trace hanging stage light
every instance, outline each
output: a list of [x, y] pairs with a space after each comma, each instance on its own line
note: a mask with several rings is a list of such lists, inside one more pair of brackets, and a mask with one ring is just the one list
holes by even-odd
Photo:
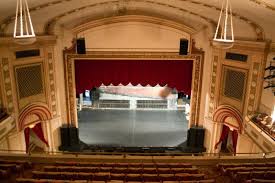
[[232, 47], [234, 43], [234, 34], [233, 27], [232, 10], [230, 2], [229, 1], [231, 0], [222, 0], [222, 6], [218, 22], [216, 30], [213, 41], [213, 45], [220, 48], [224, 49], [228, 49]]
[[14, 41], [19, 44], [23, 44], [23, 45], [35, 43], [36, 39], [32, 23], [31, 19], [27, 2], [27, 0], [17, 0], [16, 13], [14, 29]]

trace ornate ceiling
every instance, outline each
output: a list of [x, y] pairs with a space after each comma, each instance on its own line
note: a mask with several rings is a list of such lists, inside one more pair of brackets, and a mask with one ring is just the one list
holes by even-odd
[[[92, 20], [99, 20], [105, 18], [127, 15], [143, 15], [151, 17], [165, 19], [179, 23], [199, 31], [207, 26], [213, 28], [218, 20], [219, 12], [221, 4], [221, 0], [134, 0], [42, 0], [28, 0], [29, 5], [34, 26], [37, 34], [53, 34], [57, 24], [69, 29]], [[234, 14], [234, 26], [238, 39], [255, 40], [275, 39], [275, 32], [273, 26], [275, 23], [275, 0], [231, 0]], [[14, 17], [16, 4], [16, 0], [2, 0], [0, 3], [0, 31], [1, 35], [10, 35], [13, 29]]]

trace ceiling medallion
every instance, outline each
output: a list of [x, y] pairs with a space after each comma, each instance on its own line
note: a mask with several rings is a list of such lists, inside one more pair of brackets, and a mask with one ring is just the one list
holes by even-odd
[[232, 16], [232, 10], [230, 0], [222, 0], [222, 6], [218, 22], [215, 34], [213, 40], [213, 45], [216, 47], [224, 49], [228, 49], [232, 47], [233, 47], [234, 41], [233, 21]]
[[32, 23], [31, 19], [27, 2], [27, 0], [17, 0], [16, 12], [14, 30], [14, 42], [18, 44], [25, 45], [34, 43], [36, 40], [36, 39]]

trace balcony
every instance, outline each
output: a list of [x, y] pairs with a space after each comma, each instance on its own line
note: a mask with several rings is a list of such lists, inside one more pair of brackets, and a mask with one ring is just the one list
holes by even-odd
[[[274, 123], [268, 121], [268, 119], [263, 120], [259, 120], [261, 116], [255, 115], [250, 115], [245, 117], [244, 129], [248, 136], [265, 152], [270, 152], [275, 150], [275, 138], [274, 127]], [[262, 116], [263, 117], [262, 119], [265, 117]]]
[[17, 126], [16, 125], [14, 118], [11, 116], [6, 115], [6, 116], [1, 119], [0, 124], [0, 140], [4, 137]]

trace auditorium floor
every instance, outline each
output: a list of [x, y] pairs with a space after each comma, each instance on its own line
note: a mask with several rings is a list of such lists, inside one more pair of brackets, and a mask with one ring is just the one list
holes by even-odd
[[183, 110], [174, 111], [154, 110], [150, 111], [138, 110], [104, 110], [84, 109], [78, 113], [79, 127], [79, 136], [82, 141], [90, 145], [107, 145], [130, 146], [169, 146], [174, 147], [184, 142], [187, 138], [188, 120], [187, 122], [185, 114]]

